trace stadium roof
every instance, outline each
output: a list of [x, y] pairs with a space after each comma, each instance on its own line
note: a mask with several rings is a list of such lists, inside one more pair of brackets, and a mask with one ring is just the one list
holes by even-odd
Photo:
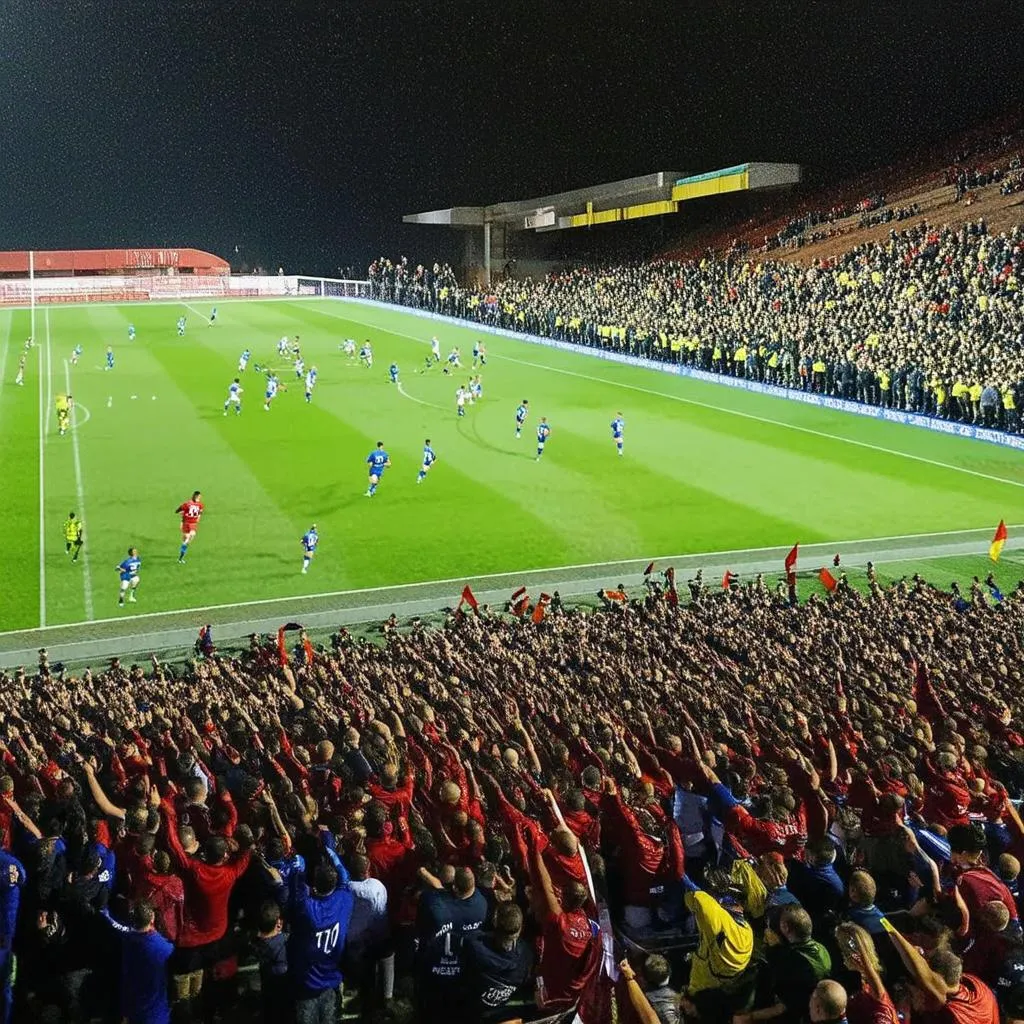
[[31, 263], [36, 274], [115, 273], [172, 270], [177, 273], [226, 274], [231, 270], [227, 261], [208, 252], [186, 247], [33, 251], [31, 259], [28, 250], [0, 252], [0, 275], [28, 275]]
[[404, 223], [471, 228], [500, 223], [510, 230], [549, 231], [676, 212], [679, 202], [725, 192], [762, 189], [795, 184], [800, 181], [801, 168], [794, 164], [749, 163], [684, 178], [680, 172], [664, 171], [526, 200], [507, 201], [485, 206], [462, 206], [404, 215]]

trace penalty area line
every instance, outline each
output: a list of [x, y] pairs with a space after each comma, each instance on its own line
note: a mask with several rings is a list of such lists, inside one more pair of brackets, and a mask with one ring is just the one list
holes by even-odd
[[[1024, 488], [1024, 481], [1017, 481], [899, 450], [747, 412], [653, 389], [505, 355], [491, 353], [491, 357], [555, 373], [621, 388], [701, 408], [732, 415], [752, 421], [768, 424], [878, 452], [1015, 487]], [[424, 344], [430, 343], [415, 335], [388, 329], [372, 323], [349, 316], [341, 316], [328, 310], [318, 310], [326, 315], [347, 320], [388, 333]], [[473, 331], [468, 323], [463, 329]], [[587, 352], [583, 350], [580, 355], [587, 356]], [[459, 324], [450, 324], [455, 327], [463, 327]], [[523, 339], [520, 344], [529, 343]]]
[[[412, 591], [441, 586], [460, 587], [466, 583], [508, 579], [521, 581], [521, 577], [589, 570], [613, 570], [622, 575], [634, 575], [627, 567], [635, 565], [637, 574], [647, 562], [668, 563], [684, 560], [715, 560], [714, 564], [735, 559], [739, 556], [777, 553], [780, 563], [790, 544], [714, 551], [681, 553], [650, 558], [646, 556], [609, 561], [516, 569], [484, 574], [468, 574], [458, 577], [325, 592], [183, 608], [137, 614], [128, 620], [121, 616], [80, 622], [62, 623], [47, 627], [51, 631], [89, 625], [130, 622], [235, 609], [245, 609], [368, 595], [384, 595], [403, 590]], [[979, 539], [979, 557], [988, 553], [985, 538], [992, 534], [992, 527], [978, 528], [820, 542], [803, 545], [801, 555], [805, 560], [853, 545], [891, 545], [895, 542], [944, 538]], [[39, 631], [33, 628], [0, 633], [0, 639]], [[928, 548], [922, 548], [918, 557], [925, 559], [945, 556], [930, 554]], [[1011, 531], [1024, 530], [1024, 523], [1006, 526]], [[874, 560], [880, 565], [886, 553], [882, 548]], [[907, 560], [905, 555], [896, 561]]]
[[[70, 428], [78, 509], [77, 516], [82, 526], [84, 539], [85, 507], [85, 498], [78, 432], [79, 425], [76, 415], [70, 424]], [[86, 619], [92, 621], [94, 614], [91, 573], [88, 548], [84, 543], [81, 549], [83, 576], [84, 600], [84, 608]], [[71, 377], [69, 361], [65, 359], [64, 364], [67, 394], [71, 394]], [[87, 418], [82, 423], [88, 420], [88, 410], [83, 408]]]

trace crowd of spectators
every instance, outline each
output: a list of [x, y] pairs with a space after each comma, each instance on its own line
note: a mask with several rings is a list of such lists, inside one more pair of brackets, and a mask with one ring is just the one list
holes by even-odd
[[601, 268], [582, 266], [538, 280], [504, 280], [483, 293], [461, 289], [449, 268], [376, 276], [375, 293], [399, 302], [445, 312], [487, 324], [686, 365], [700, 370], [1017, 433], [1024, 396], [1024, 227], [995, 235], [980, 220], [952, 228], [920, 223], [811, 266], [767, 260], [717, 258], [710, 254], [699, 260], [646, 262]]
[[764, 252], [781, 247], [799, 247], [811, 241], [826, 237], [831, 237], [833, 226], [839, 222], [860, 214], [862, 218], [870, 213], [886, 208], [886, 198], [884, 194], [878, 193], [864, 198], [854, 203], [841, 203], [824, 210], [811, 210], [792, 218], [773, 235], [766, 235], [764, 241]]
[[220, 656], [205, 636], [202, 657], [182, 668], [121, 666], [74, 676], [41, 653], [38, 669], [0, 678], [0, 961], [4, 1019], [163, 1023], [171, 1019], [324, 1022], [340, 1019], [499, 1022], [517, 1018], [674, 1024], [682, 1017], [719, 1024], [932, 1021], [985, 1024], [1024, 1019], [1024, 958], [1017, 900], [1024, 830], [1016, 805], [1024, 789], [1024, 595], [945, 594], [916, 579], [881, 589], [871, 575], [864, 594], [842, 580], [829, 598], [797, 606], [762, 582], [716, 592], [691, 579], [689, 603], [668, 602], [659, 590], [599, 612], [551, 604], [546, 617], [452, 613], [441, 629], [385, 622], [379, 643], [338, 633], [327, 648], [256, 637], [239, 657]]

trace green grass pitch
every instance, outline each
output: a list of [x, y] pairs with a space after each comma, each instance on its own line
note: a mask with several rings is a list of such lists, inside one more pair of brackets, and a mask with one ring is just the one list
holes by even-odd
[[[38, 308], [24, 387], [14, 386], [17, 363], [31, 328], [28, 310], [0, 310], [0, 476], [7, 513], [0, 550], [0, 632], [88, 620], [524, 570], [785, 545], [987, 529], [1023, 521], [1024, 456], [1009, 450], [495, 337], [488, 337], [483, 400], [456, 419], [454, 393], [459, 378], [421, 370], [435, 332], [445, 353], [459, 343], [468, 381], [473, 329], [428, 321], [402, 312], [321, 300], [221, 303], [217, 326], [207, 327], [208, 303]], [[288, 389], [264, 412], [262, 380], [249, 364], [242, 416], [223, 416], [222, 407], [242, 349], [250, 347], [254, 362], [277, 364], [275, 342], [299, 334], [306, 363], [318, 365], [321, 381], [309, 406], [292, 371], [281, 372]], [[185, 565], [177, 565], [178, 519], [173, 509], [196, 488], [202, 491], [207, 510]], [[138, 603], [118, 610], [116, 565], [130, 544], [138, 546], [144, 564]], [[87, 559], [73, 565], [65, 554], [60, 524], [72, 508], [84, 519]], [[374, 498], [366, 498], [366, 454], [383, 439], [393, 461]], [[59, 438], [52, 402], [69, 387], [77, 403], [73, 433]], [[321, 548], [308, 575], [301, 575], [300, 536], [315, 521], [321, 532]], [[346, 337], [374, 342], [372, 371], [346, 358], [338, 348]], [[424, 484], [415, 485], [422, 444], [429, 436], [440, 458]], [[986, 536], [976, 557], [941, 569], [943, 573], [987, 572]], [[619, 410], [626, 419], [626, 456], [618, 459], [608, 425]], [[545, 414], [553, 430], [543, 461], [536, 463], [534, 427]], [[514, 409], [525, 396], [532, 414], [521, 441], [513, 438]], [[1001, 583], [1016, 582], [1023, 566], [1010, 557], [996, 569]], [[392, 359], [401, 367], [402, 392], [386, 381]], [[105, 345], [115, 348], [115, 370], [103, 370]], [[179, 340], [174, 321], [188, 316], [187, 336]], [[66, 365], [79, 342], [85, 351], [77, 367]], [[127, 323], [136, 325], [137, 340], [128, 342]]]

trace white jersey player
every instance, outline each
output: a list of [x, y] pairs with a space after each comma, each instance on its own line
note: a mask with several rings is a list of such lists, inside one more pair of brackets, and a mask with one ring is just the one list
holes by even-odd
[[441, 361], [440, 348], [440, 344], [438, 339], [435, 335], [431, 340], [431, 352], [434, 363], [438, 363]]
[[287, 336], [283, 336], [277, 343], [277, 355], [282, 356], [288, 352], [289, 342]]
[[268, 376], [266, 383], [264, 411], [269, 411], [272, 402], [278, 393], [279, 383], [277, 378], [272, 374]]
[[251, 352], [247, 347], [241, 355], [239, 360], [238, 371], [243, 373], [246, 369], [251, 357]]
[[229, 392], [226, 400], [224, 404], [224, 416], [228, 415], [229, 406], [234, 405], [236, 415], [241, 413], [241, 397], [243, 390], [240, 384], [240, 380], [236, 377], [229, 387]]

